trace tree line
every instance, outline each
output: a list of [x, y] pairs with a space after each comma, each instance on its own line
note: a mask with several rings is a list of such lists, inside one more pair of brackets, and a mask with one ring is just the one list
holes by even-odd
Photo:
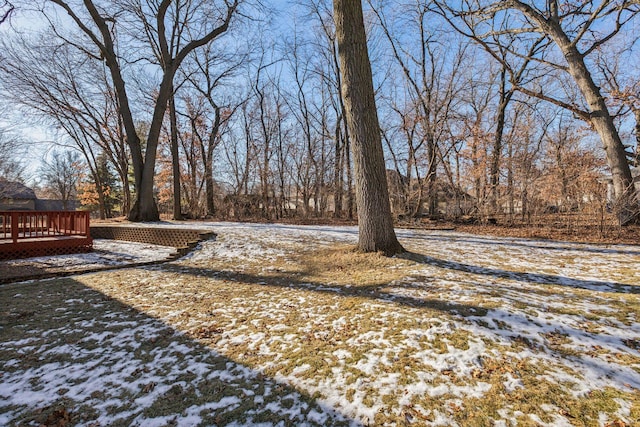
[[[354, 218], [362, 205], [383, 206], [379, 199], [356, 200], [358, 166], [373, 161], [369, 150], [359, 160], [348, 118], [355, 111], [345, 90], [344, 61], [340, 56], [334, 4], [327, 0], [293, 1], [277, 16], [266, 2], [173, 0], [50, 1], [12, 2], [12, 17], [1, 25], [0, 64], [2, 98], [34, 120], [57, 130], [59, 142], [81, 155], [85, 198], [95, 204], [102, 217], [119, 212], [134, 220], [156, 220], [161, 212], [174, 216], [277, 219], [289, 217]], [[456, 219], [525, 221], [539, 212], [613, 210], [621, 223], [631, 222], [639, 212], [632, 171], [638, 162], [640, 110], [637, 62], [637, 18], [640, 7], [635, 1], [564, 2], [488, 1], [364, 1], [364, 14], [377, 116], [374, 132], [366, 140], [381, 138], [388, 191], [373, 191], [390, 201], [393, 214], [407, 218], [445, 216]], [[36, 29], [20, 25], [20, 14], [42, 22]]]

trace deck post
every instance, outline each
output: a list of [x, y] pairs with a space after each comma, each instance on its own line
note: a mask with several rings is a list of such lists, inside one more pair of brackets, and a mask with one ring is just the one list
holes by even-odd
[[12, 240], [14, 244], [17, 243], [18, 239], [19, 227], [19, 216], [18, 212], [11, 212], [11, 234]]

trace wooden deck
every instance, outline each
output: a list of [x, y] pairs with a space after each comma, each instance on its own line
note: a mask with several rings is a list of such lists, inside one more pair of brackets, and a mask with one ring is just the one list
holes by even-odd
[[10, 259], [87, 252], [91, 251], [93, 242], [89, 230], [89, 212], [79, 211], [49, 211], [45, 212], [29, 211], [2, 211], [0, 215], [0, 259]]

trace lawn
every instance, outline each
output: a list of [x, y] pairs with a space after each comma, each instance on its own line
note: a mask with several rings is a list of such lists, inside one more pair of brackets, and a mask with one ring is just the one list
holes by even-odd
[[301, 425], [584, 426], [640, 426], [640, 246], [602, 245], [491, 237], [445, 231], [398, 230], [398, 236], [409, 253], [392, 258], [354, 252], [358, 228], [256, 224], [198, 223], [197, 228], [209, 228], [219, 234], [182, 259], [167, 263], [0, 286], [0, 425], [170, 426], [221, 425], [297, 426]]

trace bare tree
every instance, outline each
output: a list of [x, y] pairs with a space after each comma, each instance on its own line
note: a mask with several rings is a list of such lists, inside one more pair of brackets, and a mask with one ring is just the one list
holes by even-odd
[[[178, 194], [182, 194], [186, 202], [187, 209], [186, 214], [192, 218], [200, 217], [203, 213], [202, 203], [203, 199], [201, 196], [205, 181], [203, 175], [202, 159], [203, 155], [200, 148], [199, 136], [202, 119], [198, 110], [198, 106], [194, 106], [187, 102], [186, 109], [186, 113], [180, 112], [181, 120], [176, 120], [175, 126], [171, 128], [171, 133], [175, 132], [176, 135], [169, 135], [171, 139], [176, 138], [180, 146], [181, 150], [179, 157], [172, 153], [172, 165], [174, 177], [173, 187], [177, 184], [182, 186], [183, 191], [179, 193], [173, 192], [173, 198], [178, 197]], [[180, 163], [182, 172], [178, 183], [175, 182], [175, 158], [177, 157]], [[171, 152], [174, 150], [173, 143], [171, 143]]]
[[361, 0], [334, 0], [334, 15], [342, 79], [342, 93], [346, 109], [346, 117], [352, 138], [356, 183], [356, 200], [358, 212], [359, 236], [358, 248], [366, 252], [380, 251], [388, 255], [404, 251], [396, 237], [392, 220], [379, 125], [375, 101], [372, 75], [368, 52]]
[[254, 144], [253, 150], [258, 156], [256, 157], [258, 169], [261, 203], [262, 216], [267, 219], [271, 217], [270, 208], [270, 188], [272, 160], [274, 156], [274, 144], [277, 131], [278, 123], [280, 119], [278, 112], [281, 100], [274, 99], [273, 93], [278, 93], [273, 90], [272, 82], [263, 82], [261, 79], [261, 73], [266, 67], [260, 66], [255, 78], [252, 89], [255, 99], [255, 114], [253, 118], [256, 127], [253, 140]]
[[[495, 52], [498, 46], [508, 51], [512, 57], [526, 58], [544, 68], [551, 68], [568, 74], [582, 95], [586, 105], [582, 106], [558, 98], [550, 94], [540, 86], [522, 85], [511, 79], [517, 90], [527, 95], [541, 99], [567, 109], [590, 124], [599, 135], [607, 155], [608, 164], [612, 174], [615, 195], [621, 208], [619, 218], [622, 224], [630, 222], [635, 214], [632, 178], [623, 145], [609, 109], [593, 77], [593, 69], [589, 67], [587, 58], [613, 38], [640, 13], [640, 4], [635, 0], [608, 0], [570, 3], [551, 0], [540, 2], [511, 0], [498, 2], [492, 1], [473, 0], [459, 3], [457, 8], [446, 2], [437, 2], [438, 10], [461, 32], [488, 47], [488, 52]], [[554, 60], [553, 51], [546, 50], [532, 55], [530, 49], [541, 36], [551, 42], [561, 55], [564, 63]], [[497, 54], [493, 54], [494, 58], [503, 62], [512, 75], [515, 71], [510, 64]], [[514, 46], [509, 45], [504, 39], [512, 40], [515, 36], [521, 42]]]
[[617, 108], [616, 115], [623, 122], [629, 115], [633, 116], [628, 120], [636, 122], [633, 131], [634, 136], [635, 150], [632, 142], [625, 147], [630, 164], [636, 167], [640, 166], [640, 79], [635, 69], [628, 67], [629, 62], [635, 58], [635, 51], [632, 46], [637, 40], [632, 38], [631, 40], [622, 39], [618, 45], [607, 51], [602, 50], [598, 52], [596, 64], [604, 78], [601, 82], [602, 88], [612, 105]]
[[[463, 168], [465, 172], [463, 174], [464, 186], [472, 189], [474, 197], [476, 214], [483, 212], [487, 196], [487, 178], [486, 173], [487, 169], [491, 129], [490, 125], [492, 112], [491, 107], [494, 94], [495, 81], [498, 73], [494, 70], [490, 63], [478, 61], [467, 72], [467, 81], [465, 95], [465, 103], [457, 123], [459, 127], [456, 137], [464, 142], [457, 156], [458, 168]], [[479, 79], [475, 71], [475, 67], [486, 67], [486, 73]]]
[[[239, 45], [233, 54], [215, 51], [212, 45], [207, 45], [193, 56], [185, 70], [185, 77], [189, 84], [183, 87], [183, 96], [189, 96], [191, 108], [186, 112], [191, 122], [194, 134], [198, 141], [204, 167], [207, 215], [212, 215], [216, 213], [215, 201], [214, 162], [214, 152], [221, 142], [222, 134], [226, 131], [233, 116], [244, 101], [244, 95], [232, 97], [224, 97], [223, 86], [236, 75], [240, 69], [250, 58], [248, 49], [244, 52]], [[186, 95], [186, 92], [191, 89], [198, 95]], [[199, 102], [194, 102], [197, 96]], [[195, 104], [200, 107], [194, 109]]]
[[[209, 132], [205, 102], [202, 97], [190, 91], [181, 90], [180, 101], [184, 106], [177, 112], [181, 120], [175, 122], [178, 128], [177, 137], [182, 149], [180, 160], [186, 167], [181, 176], [181, 180], [188, 206], [187, 214], [193, 217], [212, 213], [206, 207], [211, 203], [207, 195], [203, 212], [200, 207], [201, 194], [207, 180], [204, 176], [207, 166], [203, 135]], [[178, 197], [174, 192], [173, 197]]]
[[226, 202], [226, 208], [233, 211], [234, 218], [240, 219], [242, 212], [241, 206], [243, 198], [245, 201], [253, 190], [252, 176], [256, 174], [256, 156], [254, 138], [252, 130], [253, 123], [251, 115], [249, 111], [252, 107], [249, 102], [245, 102], [241, 106], [235, 120], [235, 126], [236, 130], [231, 132], [228, 138], [223, 138], [221, 142], [223, 154], [226, 161], [227, 171], [231, 178], [230, 186], [232, 191], [228, 196]]
[[[382, 3], [374, 7], [372, 0], [367, 0], [372, 6], [378, 22], [391, 48], [390, 53], [398, 68], [398, 74], [402, 75], [405, 89], [403, 96], [395, 96], [393, 102], [403, 104], [392, 107], [400, 117], [408, 148], [406, 171], [406, 185], [411, 187], [414, 170], [418, 186], [411, 214], [415, 216], [421, 214], [423, 198], [427, 201], [427, 211], [430, 216], [438, 216], [438, 196], [437, 182], [439, 165], [445, 166], [441, 161], [453, 147], [448, 142], [447, 125], [460, 101], [460, 93], [463, 83], [460, 78], [464, 69], [464, 64], [468, 59], [466, 52], [468, 43], [452, 40], [446, 44], [441, 42], [442, 32], [434, 25], [429, 23], [430, 12], [426, 4], [418, 1], [403, 9], [400, 23], [392, 16], [390, 8], [385, 8]], [[423, 182], [426, 182], [426, 196], [423, 191]], [[416, 39], [418, 43], [411, 43], [406, 40]]]
[[11, 181], [22, 181], [25, 166], [21, 161], [26, 145], [24, 141], [14, 132], [10, 128], [4, 127], [0, 127], [0, 179]]
[[315, 53], [310, 43], [305, 43], [295, 30], [292, 40], [285, 47], [285, 52], [293, 82], [293, 89], [289, 91], [284, 98], [290, 112], [295, 121], [297, 131], [296, 135], [300, 139], [298, 150], [299, 157], [297, 179], [299, 191], [302, 197], [303, 215], [308, 216], [311, 209], [310, 202], [313, 198], [313, 211], [316, 216], [320, 215], [323, 205], [324, 173], [326, 158], [323, 123], [325, 116], [322, 108], [316, 106], [316, 102], [322, 102], [317, 95], [324, 95], [324, 88], [321, 81], [319, 87], [315, 85], [315, 65], [312, 57]]
[[172, 160], [173, 188], [173, 220], [182, 220], [183, 218], [181, 205], [180, 158], [179, 154], [178, 129], [174, 86], [172, 84], [171, 89], [171, 96], [168, 101], [170, 136], [170, 148]]
[[[104, 4], [91, 0], [86, 0], [81, 4], [64, 0], [47, 0], [66, 13], [84, 35], [84, 40], [73, 40], [63, 34], [59, 35], [64, 41], [72, 44], [95, 59], [103, 60], [109, 70], [118, 100], [123, 123], [131, 153], [136, 191], [136, 199], [128, 218], [134, 221], [153, 221], [159, 218], [158, 210], [153, 196], [156, 155], [163, 121], [169, 99], [173, 94], [174, 77], [181, 64], [191, 52], [209, 43], [226, 32], [240, 4], [240, 0], [225, 0], [213, 7], [205, 1], [169, 0], [138, 0], [110, 2]], [[160, 60], [161, 78], [158, 86], [144, 152], [137, 132], [124, 72], [125, 61], [116, 48], [118, 27], [123, 32], [140, 31], [151, 43], [146, 49], [153, 51]]]
[[[336, 32], [331, 2], [326, 0], [315, 0], [302, 2], [314, 27], [314, 36], [310, 43], [313, 47], [315, 68], [314, 73], [318, 75], [322, 83], [321, 93], [327, 96], [326, 103], [329, 108], [323, 108], [318, 113], [322, 118], [324, 131], [333, 141], [333, 187], [334, 217], [342, 217], [344, 210], [350, 220], [354, 217], [353, 178], [349, 130], [346, 122], [345, 107], [341, 91], [342, 82], [336, 37]], [[333, 122], [326, 116], [330, 110], [333, 116]]]
[[125, 146], [125, 140], [117, 104], [109, 80], [100, 64], [92, 61], [67, 45], [49, 45], [47, 41], [53, 38], [43, 36], [33, 39], [10, 38], [2, 40], [2, 48], [0, 69], [4, 74], [1, 86], [14, 103], [28, 110], [33, 118], [54, 126], [59, 132], [61, 139], [70, 139], [74, 148], [82, 153], [97, 188], [101, 218], [105, 215], [104, 195], [98, 172], [97, 158], [103, 151], [117, 170], [124, 189], [126, 206], [129, 202], [128, 180], [129, 172], [128, 151]]
[[70, 202], [76, 198], [77, 185], [81, 169], [80, 155], [74, 151], [68, 150], [63, 152], [59, 151], [54, 151], [50, 161], [45, 161], [40, 170], [40, 175], [44, 186], [54, 197], [59, 198], [62, 202], [63, 210], [70, 209]]

